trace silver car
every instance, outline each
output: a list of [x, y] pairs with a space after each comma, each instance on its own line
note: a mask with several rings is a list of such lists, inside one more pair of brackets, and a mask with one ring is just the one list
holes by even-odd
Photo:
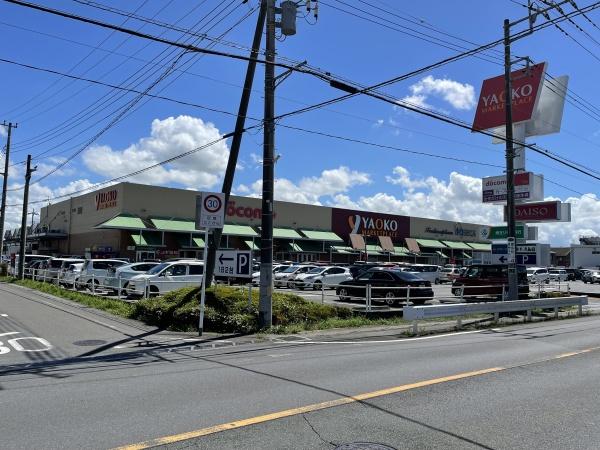
[[138, 262], [136, 263], [127, 264], [117, 267], [113, 267], [109, 268], [105, 280], [105, 286], [112, 289], [119, 294], [125, 295], [131, 278], [137, 275], [145, 273], [159, 264], [158, 262]]

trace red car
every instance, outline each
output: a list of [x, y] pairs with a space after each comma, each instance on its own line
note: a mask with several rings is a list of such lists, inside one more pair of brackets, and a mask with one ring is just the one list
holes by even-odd
[[[508, 265], [472, 265], [460, 276], [453, 281], [452, 288], [453, 295], [458, 296], [463, 295], [467, 300], [476, 296], [492, 296], [501, 301], [503, 295], [508, 289]], [[518, 292], [520, 298], [527, 298], [529, 293], [529, 284], [527, 278], [525, 266], [517, 266], [518, 280]]]

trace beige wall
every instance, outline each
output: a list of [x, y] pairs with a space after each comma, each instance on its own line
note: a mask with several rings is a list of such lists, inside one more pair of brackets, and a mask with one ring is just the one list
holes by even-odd
[[427, 219], [410, 217], [410, 235], [414, 238], [461, 241], [468, 242], [487, 242], [481, 238], [481, 229], [486, 226], [481, 225], [456, 222], [432, 219]]

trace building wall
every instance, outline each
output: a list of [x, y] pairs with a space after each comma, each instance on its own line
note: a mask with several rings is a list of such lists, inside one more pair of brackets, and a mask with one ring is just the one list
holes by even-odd
[[600, 267], [600, 246], [584, 245], [571, 245], [571, 250], [570, 257], [571, 267], [576, 268], [582, 267], [585, 268], [593, 268]]
[[463, 223], [442, 220], [410, 217], [410, 236], [414, 238], [445, 240], [471, 242], [483, 242], [481, 230], [488, 227], [484, 225]]

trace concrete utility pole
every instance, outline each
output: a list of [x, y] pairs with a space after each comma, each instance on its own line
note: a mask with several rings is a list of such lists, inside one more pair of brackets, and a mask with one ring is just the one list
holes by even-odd
[[19, 255], [18, 276], [19, 280], [24, 278], [24, 271], [25, 251], [26, 243], [28, 207], [29, 187], [32, 172], [37, 171], [37, 167], [31, 169], [31, 155], [28, 155], [27, 160], [24, 191], [22, 220], [21, 227], [20, 244]]
[[[507, 224], [508, 240], [515, 242], [516, 236], [514, 185], [514, 158], [513, 133], [512, 106], [511, 68], [510, 31], [510, 22], [505, 18], [504, 25], [505, 72], [505, 107], [506, 127], [505, 131], [506, 141], [506, 168], [507, 190]], [[516, 262], [515, 258], [508, 263], [508, 300], [514, 300], [518, 299], [518, 280]]]
[[[511, 68], [514, 63], [529, 58], [519, 58], [515, 61], [511, 61], [511, 43], [533, 33], [533, 25], [538, 15], [545, 15], [549, 20], [548, 11], [557, 8], [571, 0], [565, 0], [558, 2], [550, 2], [549, 8], [541, 9], [528, 0], [528, 6], [529, 12], [528, 16], [511, 23], [509, 19], [505, 19], [503, 27], [504, 33], [504, 45], [505, 109], [506, 167], [507, 189], [507, 228], [509, 245], [516, 245], [516, 239], [514, 168], [515, 153], [513, 139], [512, 92]], [[516, 258], [508, 263], [508, 300], [518, 300], [518, 276]], [[511, 27], [526, 21], [529, 21], [529, 31], [518, 33], [517, 37], [511, 38], [510, 33]]]
[[[258, 55], [264, 27], [266, 14], [266, 2], [262, 0], [253, 40], [251, 53], [250, 57], [254, 59], [249, 61], [237, 116], [236, 123], [226, 170], [223, 182], [222, 192], [225, 194], [225, 207], [227, 207], [232, 187], [242, 139], [248, 107], [252, 89], [256, 66], [256, 59]], [[216, 252], [219, 246], [222, 234], [222, 228], [215, 228], [213, 232], [211, 241], [206, 243], [208, 251], [207, 260], [206, 275], [207, 285], [210, 286], [213, 276], [216, 256]]]
[[6, 216], [6, 205], [7, 187], [8, 179], [9, 161], [11, 138], [11, 134], [12, 128], [17, 128], [17, 124], [8, 123], [8, 125], [5, 121], [2, 125], [8, 128], [7, 135], [7, 139], [5, 155], [5, 166], [3, 174], [3, 182], [0, 217], [0, 255], [4, 254], [3, 250], [4, 242], [4, 232]]
[[274, 156], [275, 134], [274, 120], [275, 110], [274, 94], [275, 88], [275, 69], [273, 63], [275, 59], [275, 0], [265, 0], [266, 6], [266, 53], [265, 80], [264, 123], [263, 162], [262, 207], [261, 236], [261, 244], [260, 253], [261, 257], [259, 311], [259, 327], [268, 329], [272, 324], [272, 294], [273, 284], [272, 280], [273, 254], [273, 211], [274, 189]]

